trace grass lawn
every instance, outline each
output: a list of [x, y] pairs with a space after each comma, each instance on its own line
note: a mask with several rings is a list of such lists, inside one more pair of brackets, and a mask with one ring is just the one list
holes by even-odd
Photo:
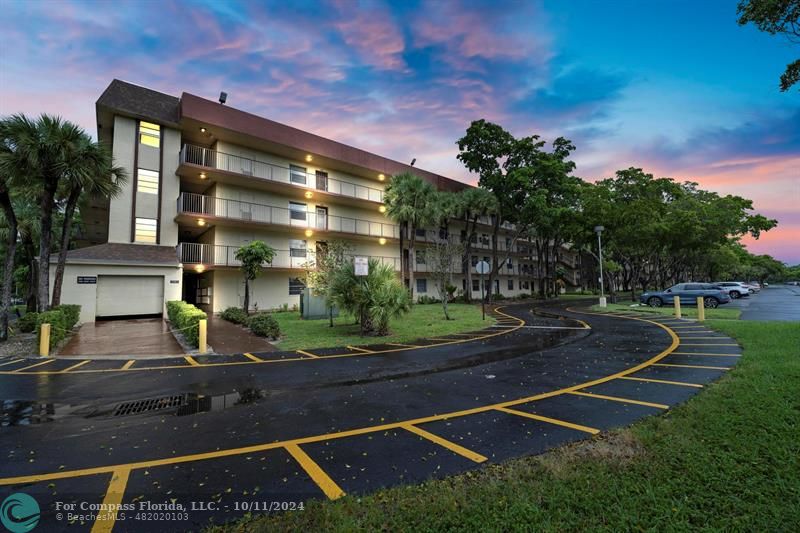
[[392, 488], [361, 497], [348, 496], [336, 501], [310, 501], [305, 510], [271, 517], [251, 517], [216, 531], [350, 531], [355, 530], [498, 531], [521, 530], [550, 531], [624, 531], [637, 530], [686, 531], [696, 529], [723, 531], [797, 531], [800, 516], [800, 325], [791, 323], [722, 321], [709, 321], [709, 325], [738, 339], [745, 351], [737, 367], [682, 406], [615, 432], [538, 456], [519, 459], [421, 485]]
[[[617, 311], [647, 313], [653, 313], [663, 315], [674, 315], [674, 308], [670, 306], [669, 307], [653, 308], [646, 306], [640, 306], [632, 307], [629, 303], [615, 304], [609, 303], [605, 309], [596, 304], [591, 307], [592, 311]], [[741, 309], [720, 307], [715, 309], [705, 308], [705, 314], [707, 319], [738, 319], [741, 313]], [[693, 306], [681, 306], [682, 316], [686, 318], [697, 318], [697, 308]]]
[[390, 324], [390, 335], [383, 337], [369, 336], [365, 337], [359, 336], [359, 327], [350, 316], [341, 316], [334, 319], [334, 328], [329, 327], [328, 319], [318, 320], [302, 320], [298, 312], [274, 313], [285, 338], [275, 345], [280, 349], [285, 350], [397, 342], [401, 343], [421, 338], [475, 330], [492, 325], [495, 321], [487, 315], [485, 322], [481, 318], [481, 309], [479, 305], [457, 304], [449, 304], [448, 311], [453, 320], [445, 321], [441, 304], [417, 304], [412, 307], [411, 312], [399, 319], [392, 320]]

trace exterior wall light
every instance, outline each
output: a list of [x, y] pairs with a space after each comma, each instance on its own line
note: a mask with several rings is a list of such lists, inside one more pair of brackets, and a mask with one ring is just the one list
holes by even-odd
[[205, 180], [207, 177], [206, 173], [205, 172], [201, 172], [199, 175], [199, 177], [201, 180]]
[[205, 226], [206, 222], [202, 219], [198, 219], [197, 222], [198, 226]]
[[199, 264], [195, 266], [195, 271], [199, 273], [202, 273], [205, 269], [204, 265], [200, 264]]
[[307, 229], [306, 231], [305, 229], [305, 236], [307, 237], [311, 237], [313, 235], [313, 231], [311, 229]]
[[378, 175], [379, 182], [380, 181], [384, 181], [385, 179], [385, 175], [381, 173], [381, 174]]
[[386, 211], [386, 207], [385, 205], [381, 205], [379, 208], [379, 212], [381, 213], [385, 213]]
[[206, 133], [207, 131], [208, 130], [204, 127], [201, 127], [200, 129], [201, 133]]
[[381, 237], [380, 239], [379, 237], [379, 244], [381, 245], [385, 245], [387, 241], [386, 238]]
[[305, 194], [305, 198], [309, 199], [312, 198], [313, 194], [311, 191], [306, 191]]
[[306, 163], [307, 162], [311, 162], [313, 158], [312, 155], [309, 154], [305, 156]]

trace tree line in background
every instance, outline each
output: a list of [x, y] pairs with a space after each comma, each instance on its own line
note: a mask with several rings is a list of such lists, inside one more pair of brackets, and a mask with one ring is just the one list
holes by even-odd
[[[127, 176], [122, 168], [114, 166], [110, 150], [92, 139], [83, 129], [58, 117], [43, 115], [34, 120], [22, 115], [0, 118], [0, 209], [3, 215], [0, 221], [0, 246], [3, 252], [2, 305], [0, 312], [0, 341], [7, 338], [13, 286], [24, 287], [28, 311], [43, 312], [59, 304], [66, 256], [74, 237], [76, 221], [80, 221], [80, 206], [85, 204], [93, 197], [112, 197], [118, 194]], [[58, 252], [58, 256], [51, 300], [49, 272], [51, 254]]]

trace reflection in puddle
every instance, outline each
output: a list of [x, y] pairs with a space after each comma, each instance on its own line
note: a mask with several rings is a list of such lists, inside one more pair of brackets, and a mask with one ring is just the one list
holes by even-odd
[[[253, 388], [249, 388], [239, 391], [215, 395], [202, 395], [193, 393], [176, 396], [179, 400], [166, 408], [144, 412], [129, 411], [123, 415], [115, 414], [118, 409], [99, 406], [83, 405], [74, 405], [17, 400], [2, 400], [2, 414], [0, 418], [0, 428], [15, 426], [29, 426], [52, 422], [69, 417], [93, 418], [98, 417], [113, 417], [117, 419], [139, 414], [160, 414], [173, 413], [178, 416], [183, 416], [226, 409], [253, 403], [265, 396], [265, 391]], [[140, 400], [145, 403], [150, 400]]]

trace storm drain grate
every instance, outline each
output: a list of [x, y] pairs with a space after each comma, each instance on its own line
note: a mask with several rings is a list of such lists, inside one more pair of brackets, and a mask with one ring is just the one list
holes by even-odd
[[138, 414], [146, 412], [154, 411], [179, 407], [185, 403], [185, 395], [174, 395], [170, 396], [131, 401], [120, 404], [114, 410], [113, 416], [121, 416]]

